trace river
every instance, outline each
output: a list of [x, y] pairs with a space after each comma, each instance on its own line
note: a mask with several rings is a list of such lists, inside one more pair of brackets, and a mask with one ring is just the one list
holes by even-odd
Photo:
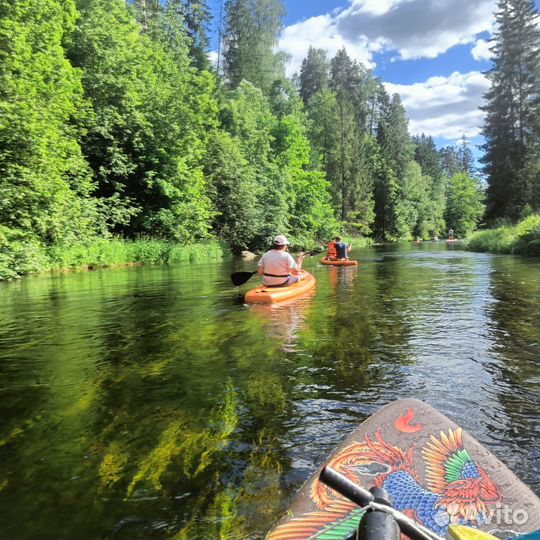
[[[221, 262], [102, 270], [56, 276], [40, 276], [0, 285], [0, 539], [261, 538], [285, 509], [299, 487], [346, 434], [381, 406], [401, 397], [416, 397], [433, 405], [471, 433], [539, 494], [540, 490], [540, 269], [538, 260], [470, 253], [442, 242], [368, 248], [352, 252], [362, 263], [356, 268], [323, 267], [312, 257], [303, 265], [318, 278], [315, 293], [276, 307], [243, 305], [228, 278], [232, 271], [254, 268], [255, 263], [228, 259]], [[240, 292], [257, 283], [255, 276]]]

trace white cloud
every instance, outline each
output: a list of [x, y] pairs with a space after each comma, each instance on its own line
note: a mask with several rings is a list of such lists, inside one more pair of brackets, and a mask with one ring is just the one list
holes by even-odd
[[409, 126], [411, 134], [418, 134], [423, 133], [438, 137], [443, 137], [449, 139], [457, 139], [464, 134], [469, 138], [480, 134], [484, 117], [484, 113], [477, 108], [483, 103], [483, 95], [488, 89], [490, 84], [487, 78], [479, 72], [471, 72], [463, 74], [455, 72], [448, 77], [431, 77], [424, 82], [407, 85], [385, 83], [386, 90], [391, 94], [398, 93], [410, 119]]
[[208, 59], [213, 67], [216, 68], [217, 66], [218, 55], [217, 51], [212, 50], [207, 53], [207, 55]]
[[489, 51], [490, 44], [484, 40], [480, 39], [476, 43], [476, 45], [472, 48], [471, 53], [474, 59], [479, 61], [482, 60], [490, 60], [492, 56], [490, 49]]
[[350, 56], [369, 67], [373, 67], [373, 53], [384, 51], [396, 51], [401, 59], [433, 58], [457, 44], [474, 43], [476, 34], [491, 30], [496, 0], [349, 0], [350, 5], [346, 8], [305, 20], [285, 28], [281, 36], [278, 48], [292, 56], [288, 74], [298, 71], [310, 45], [327, 50], [331, 58], [344, 45]]
[[369, 47], [366, 38], [360, 37], [354, 41], [349, 41], [343, 38], [337, 31], [334, 19], [330, 13], [320, 16], [312, 17], [299, 23], [286, 27], [282, 33], [279, 43], [278, 49], [290, 55], [291, 59], [287, 67], [287, 74], [291, 75], [295, 72], [299, 72], [302, 61], [306, 56], [310, 45], [319, 48], [326, 49], [329, 58], [333, 57], [342, 47], [346, 48], [349, 55], [364, 64], [368, 68], [373, 66], [371, 50], [376, 50], [377, 45]]
[[353, 0], [351, 6], [338, 15], [336, 23], [339, 32], [346, 39], [353, 41], [359, 36], [366, 37], [370, 40], [385, 40], [388, 49], [398, 50], [402, 59], [411, 59], [424, 57], [433, 58], [444, 52], [454, 45], [474, 42], [474, 36], [491, 28], [495, 4], [495, 0], [454, 0], [450, 1], [400, 0], [384, 2], [386, 10], [373, 11], [373, 0]]

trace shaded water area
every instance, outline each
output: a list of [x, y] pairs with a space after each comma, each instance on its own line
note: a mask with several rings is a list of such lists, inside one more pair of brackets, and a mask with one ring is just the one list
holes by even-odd
[[[231, 260], [215, 263], [106, 270], [60, 276], [43, 276], [0, 285], [0, 539], [261, 538], [283, 512], [299, 487], [349, 431], [381, 406], [401, 397], [415, 397], [430, 403], [473, 434], [535, 491], [540, 494], [540, 268], [537, 260], [463, 252], [455, 245], [429, 243], [354, 250], [353, 254], [363, 262], [357, 269], [319, 266], [315, 257], [304, 264], [318, 278], [315, 294], [276, 307], [248, 306], [236, 301], [229, 277], [230, 271], [254, 268], [255, 263]], [[256, 276], [241, 291], [257, 284]]]

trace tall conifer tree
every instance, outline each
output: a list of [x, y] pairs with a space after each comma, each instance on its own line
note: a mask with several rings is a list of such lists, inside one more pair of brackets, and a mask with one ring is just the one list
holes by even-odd
[[485, 154], [482, 159], [488, 183], [487, 198], [487, 219], [502, 217], [517, 218], [528, 211], [540, 208], [540, 106], [540, 30], [538, 24], [538, 14], [531, 0], [499, 0], [496, 15], [497, 28], [491, 49], [495, 65], [487, 74], [493, 85], [485, 95], [487, 103], [483, 108], [486, 112], [483, 132], [486, 142], [484, 146]]
[[299, 92], [305, 105], [307, 105], [312, 96], [328, 87], [328, 83], [329, 63], [326, 56], [326, 51], [323, 49], [317, 49], [310, 46], [307, 55], [302, 62], [300, 74], [300, 87]]
[[226, 0], [226, 26], [223, 38], [224, 60], [224, 74], [231, 89], [236, 89], [242, 80], [246, 80], [262, 89], [265, 94], [269, 92], [275, 80], [284, 76], [282, 56], [273, 51], [282, 27], [282, 20], [285, 14], [283, 0]]

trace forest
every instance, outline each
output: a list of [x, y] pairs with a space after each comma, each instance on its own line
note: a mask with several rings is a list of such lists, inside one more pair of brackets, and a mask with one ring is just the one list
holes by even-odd
[[210, 9], [204, 0], [0, 0], [0, 279], [47, 268], [47, 253], [111, 239], [159, 241], [184, 247], [218, 241], [233, 252], [262, 250], [277, 232], [289, 235], [299, 249], [341, 233], [387, 242], [444, 235], [450, 227], [462, 238], [478, 228], [513, 223], [540, 210], [540, 35], [534, 3], [529, 0], [500, 0], [496, 13], [497, 29], [492, 41], [493, 67], [487, 74], [492, 86], [485, 96], [483, 167], [478, 171], [465, 136], [457, 145], [438, 149], [429, 134], [410, 135], [405, 110], [398, 94], [389, 95], [380, 79], [342, 49], [331, 59], [323, 49], [311, 48], [294, 77], [285, 76], [286, 56], [275, 50], [285, 12], [282, 0], [226, 0], [219, 26], [219, 47], [215, 63], [209, 60]]

